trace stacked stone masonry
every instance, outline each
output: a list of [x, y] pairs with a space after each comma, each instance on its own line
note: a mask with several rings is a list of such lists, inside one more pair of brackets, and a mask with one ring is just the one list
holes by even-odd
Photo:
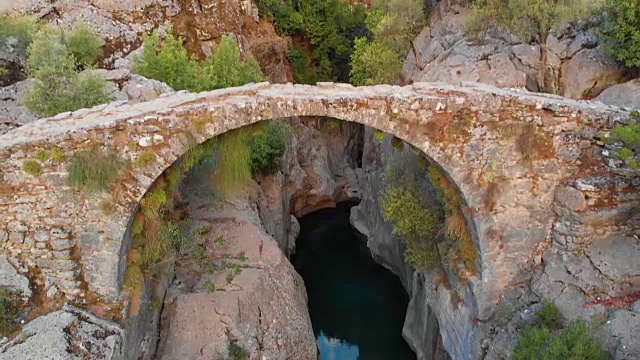
[[[480, 321], [489, 318], [503, 290], [517, 274], [521, 266], [532, 259], [544, 245], [553, 241], [575, 251], [577, 244], [589, 243], [596, 234], [589, 227], [573, 228], [571, 217], [606, 216], [607, 209], [621, 209], [638, 201], [622, 194], [630, 191], [630, 185], [615, 177], [598, 157], [600, 147], [597, 137], [628, 116], [626, 112], [597, 103], [576, 101], [518, 90], [500, 89], [476, 83], [447, 84], [423, 83], [402, 87], [384, 85], [358, 88], [343, 84], [321, 83], [315, 86], [261, 83], [197, 94], [182, 92], [165, 95], [153, 101], [134, 105], [117, 102], [33, 122], [0, 137], [0, 248], [25, 269], [35, 269], [32, 281], [56, 286], [69, 298], [84, 296], [87, 290], [108, 300], [118, 300], [128, 247], [127, 228], [142, 196], [161, 173], [187, 151], [190, 137], [200, 143], [222, 133], [263, 120], [300, 116], [324, 116], [361, 123], [394, 135], [419, 149], [443, 168], [460, 190], [469, 208], [474, 239], [479, 252], [477, 277], [470, 279]], [[114, 200], [109, 193], [89, 193], [70, 187], [66, 179], [66, 166], [49, 159], [43, 165], [43, 174], [37, 179], [21, 170], [25, 161], [34, 160], [36, 149], [61, 149], [68, 160], [75, 152], [95, 146], [113, 149], [122, 157], [133, 162], [141, 152], [150, 150], [158, 155], [155, 163], [143, 168], [131, 168], [122, 181], [124, 191]], [[523, 149], [522, 138], [540, 139], [533, 149]], [[114, 211], [105, 214], [99, 204], [111, 200]], [[597, 231], [598, 237], [614, 230], [613, 225]], [[514, 129], [527, 129], [530, 134], [515, 133]]]

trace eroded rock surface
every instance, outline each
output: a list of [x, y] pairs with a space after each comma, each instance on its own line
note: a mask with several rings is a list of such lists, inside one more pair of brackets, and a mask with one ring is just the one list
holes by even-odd
[[0, 347], [0, 360], [23, 360], [44, 359], [67, 360], [93, 359], [100, 360], [120, 360], [124, 354], [121, 348], [124, 337], [124, 330], [116, 324], [99, 319], [89, 313], [71, 306], [66, 306], [61, 310], [55, 311], [47, 315], [39, 317], [24, 326], [20, 335], [12, 341]]
[[[432, 12], [429, 23], [413, 42], [414, 50], [409, 53], [405, 61], [404, 72], [406, 79], [413, 81], [442, 81], [453, 83], [464, 81], [476, 81], [500, 87], [526, 88], [533, 91], [539, 91], [537, 76], [540, 63], [539, 45], [527, 43], [518, 37], [503, 31], [496, 31], [483, 34], [477, 39], [470, 39], [464, 35], [464, 26], [469, 14], [468, 9], [455, 6], [450, 7], [448, 2], [440, 2], [437, 9]], [[608, 87], [627, 80], [633, 73], [604, 51], [604, 46], [597, 34], [598, 22], [579, 24], [573, 28], [567, 27], [549, 35], [548, 42], [549, 52], [547, 68], [547, 91], [575, 99], [592, 98]]]
[[176, 270], [176, 277], [165, 302], [164, 327], [159, 359], [222, 359], [228, 357], [230, 341], [235, 343], [249, 352], [251, 359], [317, 359], [315, 341], [307, 308], [306, 291], [302, 280], [279, 248], [277, 243], [263, 228], [254, 202], [258, 197], [259, 187], [254, 183], [244, 195], [238, 195], [216, 204], [194, 187], [188, 189], [200, 195], [187, 195], [189, 218], [201, 235], [196, 239], [190, 239], [206, 247], [207, 256], [204, 263], [241, 253], [245, 254], [246, 260], [227, 260], [238, 264], [242, 272], [229, 280], [228, 271], [206, 272], [206, 265], [199, 265], [188, 259], [179, 260]]

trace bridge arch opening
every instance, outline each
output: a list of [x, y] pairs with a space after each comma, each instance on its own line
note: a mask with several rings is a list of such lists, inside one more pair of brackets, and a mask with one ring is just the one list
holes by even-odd
[[[171, 262], [176, 261], [178, 271], [193, 271], [194, 263], [205, 276], [198, 280], [183, 276], [180, 284], [206, 292], [218, 290], [227, 291], [224, 284], [231, 285], [251, 256], [246, 249], [228, 250], [228, 239], [214, 227], [238, 215], [237, 208], [230, 209], [220, 202], [253, 202], [264, 227], [266, 217], [279, 217], [280, 224], [266, 226], [266, 234], [259, 235], [259, 256], [263, 255], [264, 235], [273, 237], [282, 251], [288, 255], [295, 253], [295, 233], [292, 238], [292, 221], [320, 209], [333, 207], [341, 201], [360, 199], [358, 182], [367, 182], [364, 173], [378, 178], [381, 194], [369, 198], [364, 208], [377, 207], [374, 221], [390, 222], [389, 235], [395, 234], [394, 239], [373, 249], [376, 259], [403, 279], [405, 288], [415, 291], [413, 281], [406, 273], [418, 270], [417, 281], [426, 282], [425, 275], [438, 280], [451, 290], [458, 302], [469, 301], [468, 308], [474, 307], [467, 282], [469, 278], [478, 276], [479, 262], [474, 225], [464, 199], [455, 183], [439, 165], [416, 147], [395, 136], [376, 129], [331, 118], [316, 118], [265, 120], [209, 138], [188, 132], [179, 143], [185, 145], [183, 154], [165, 168], [147, 189], [131, 217], [122, 245], [121, 274], [123, 287], [133, 298], [130, 314], [134, 319], [143, 306], [149, 307], [158, 288], [149, 287], [151, 278], [161, 278]], [[303, 181], [297, 188], [285, 189], [292, 178], [299, 176], [301, 161], [316, 161], [295, 152], [327, 150], [292, 144], [296, 142], [313, 143], [324, 132], [335, 141], [347, 134], [350, 138], [342, 144], [342, 153], [333, 158], [326, 153], [321, 161], [345, 161], [341, 166], [352, 167], [349, 174], [332, 172], [334, 190], [311, 194], [316, 190], [311, 183]], [[226, 216], [190, 221], [188, 206], [215, 208]], [[285, 144], [274, 144], [278, 139], [265, 139], [265, 133], [276, 138], [286, 133]], [[144, 152], [139, 152], [134, 162], [144, 168]], [[213, 237], [215, 247], [194, 238]], [[215, 276], [220, 273], [226, 273], [223, 283], [216, 283]], [[269, 199], [274, 186], [282, 186], [277, 195]], [[281, 202], [274, 211], [269, 201]], [[249, 200], [252, 196], [266, 196], [267, 199]], [[198, 194], [187, 194], [191, 189], [197, 189]], [[433, 323], [437, 332], [437, 320], [430, 316]], [[259, 171], [253, 162], [263, 163]], [[304, 177], [318, 175], [307, 173], [302, 169]], [[356, 229], [364, 226], [361, 217]], [[194, 123], [195, 130], [205, 125]], [[435, 348], [436, 337], [429, 340]], [[235, 163], [224, 164], [228, 159]], [[355, 169], [361, 172], [359, 179]]]

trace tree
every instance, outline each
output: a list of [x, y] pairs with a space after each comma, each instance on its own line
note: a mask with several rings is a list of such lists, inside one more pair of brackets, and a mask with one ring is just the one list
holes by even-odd
[[351, 57], [351, 61], [350, 82], [356, 86], [369, 85], [388, 83], [393, 83], [399, 73], [402, 66], [402, 62], [399, 56], [382, 42], [376, 40], [372, 42], [363, 37], [355, 40], [354, 52]]
[[[39, 31], [27, 51], [26, 69], [29, 77], [33, 78], [33, 83], [27, 90], [22, 100], [26, 107], [35, 114], [41, 116], [53, 116], [59, 113], [90, 107], [110, 101], [110, 97], [106, 88], [107, 82], [91, 72], [78, 73], [78, 68], [82, 66], [64, 41], [65, 37], [64, 32], [51, 29]], [[89, 60], [88, 54], [84, 59]]]
[[610, 53], [629, 67], [640, 67], [640, 0], [607, 0], [604, 7], [604, 11], [606, 18], [602, 31], [605, 39], [608, 43]]
[[425, 25], [427, 19], [423, 11], [424, 5], [422, 0], [373, 0], [371, 5], [373, 9], [368, 13], [366, 24], [375, 39], [383, 42], [400, 56], [402, 57], [406, 55], [408, 49], [411, 49], [413, 40]]
[[37, 31], [38, 27], [35, 17], [16, 17], [0, 13], [0, 48], [5, 48], [9, 47], [13, 49], [13, 53], [22, 59], [26, 56], [26, 51]]
[[548, 88], [545, 79], [547, 65], [548, 53], [547, 38], [552, 28], [573, 20], [579, 19], [587, 15], [590, 8], [590, 0], [480, 0], [475, 4], [472, 20], [478, 26], [473, 26], [468, 30], [475, 31], [481, 31], [494, 26], [508, 29], [527, 39], [537, 37], [540, 47], [540, 63], [538, 77], [538, 82], [541, 92]]

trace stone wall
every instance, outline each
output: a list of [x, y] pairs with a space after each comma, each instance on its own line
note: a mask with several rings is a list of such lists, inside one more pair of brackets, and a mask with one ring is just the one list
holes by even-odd
[[[503, 289], [518, 273], [521, 265], [533, 258], [539, 246], [551, 240], [555, 217], [553, 203], [557, 186], [579, 174], [607, 178], [613, 177], [597, 158], [598, 143], [596, 136], [627, 114], [610, 107], [520, 91], [503, 90], [472, 83], [459, 86], [440, 84], [417, 84], [405, 87], [382, 86], [355, 88], [348, 85], [320, 83], [316, 86], [259, 84], [198, 94], [179, 92], [133, 106], [121, 102], [104, 105], [33, 122], [0, 137], [0, 210], [4, 215], [0, 224], [1, 247], [14, 259], [30, 269], [34, 283], [43, 287], [48, 274], [53, 275], [66, 296], [77, 299], [92, 293], [109, 300], [118, 300], [127, 244], [124, 234], [139, 201], [154, 180], [188, 148], [188, 135], [200, 142], [229, 130], [265, 119], [300, 116], [326, 116], [367, 125], [394, 135], [415, 146], [440, 165], [459, 188], [468, 205], [480, 258], [478, 277], [470, 279], [475, 308], [470, 311], [481, 320], [490, 317]], [[109, 193], [89, 193], [69, 187], [66, 181], [66, 166], [49, 159], [43, 163], [44, 174], [37, 179], [23, 172], [22, 165], [27, 160], [34, 160], [36, 150], [59, 148], [68, 160], [78, 151], [95, 145], [113, 148], [122, 158], [134, 161], [141, 152], [151, 150], [158, 155], [156, 162], [144, 168], [130, 168], [120, 185], [122, 192], [115, 198]], [[523, 162], [522, 135], [512, 129], [525, 127], [541, 142], [529, 161]], [[500, 180], [500, 191], [485, 181], [487, 172], [496, 172], [493, 177]], [[99, 205], [110, 201], [113, 211], [106, 215]], [[611, 199], [611, 206], [635, 200]]]

